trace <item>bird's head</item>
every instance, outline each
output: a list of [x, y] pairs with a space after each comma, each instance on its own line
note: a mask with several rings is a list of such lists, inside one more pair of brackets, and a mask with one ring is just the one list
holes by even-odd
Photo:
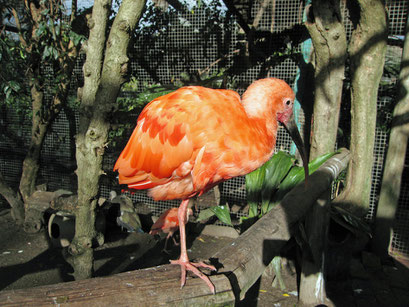
[[[285, 81], [274, 78], [268, 78], [264, 79], [258, 80], [251, 85], [243, 96], [244, 103], [247, 113], [251, 116], [258, 117], [263, 116], [263, 113], [272, 111], [277, 121], [281, 122], [286, 128], [297, 147], [302, 158], [305, 172], [305, 178], [307, 179], [309, 171], [308, 170], [308, 161], [306, 151], [304, 145], [294, 118], [293, 110], [295, 95], [292, 89]], [[248, 100], [254, 103], [247, 103]]]
[[290, 135], [290, 136], [296, 145], [302, 159], [304, 168], [306, 181], [309, 175], [308, 164], [308, 160], [306, 150], [298, 129], [297, 125], [295, 121], [293, 110], [294, 105], [295, 95], [293, 91], [290, 87], [285, 81], [277, 79], [273, 79], [273, 82], [277, 84], [276, 87], [280, 87], [280, 94], [276, 95], [274, 103], [277, 111], [277, 120], [283, 124]]

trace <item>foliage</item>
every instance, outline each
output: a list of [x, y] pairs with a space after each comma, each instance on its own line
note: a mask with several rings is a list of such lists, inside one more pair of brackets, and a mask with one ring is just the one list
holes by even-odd
[[[258, 218], [262, 216], [272, 209], [285, 195], [288, 192], [304, 179], [304, 168], [295, 165], [296, 158], [292, 155], [281, 151], [273, 155], [273, 157], [258, 169], [246, 175], [246, 182], [247, 202], [249, 206], [249, 213], [248, 217], [242, 217], [241, 221], [254, 218]], [[221, 221], [226, 224], [231, 225], [230, 213], [228, 206], [215, 206], [200, 212], [197, 221], [205, 220], [214, 215]], [[319, 157], [309, 163], [309, 169], [311, 175], [314, 172], [327, 160], [336, 153], [330, 153]]]
[[149, 102], [163, 95], [165, 95], [177, 89], [176, 87], [170, 86], [165, 86], [158, 84], [154, 84], [150, 85], [146, 82], [141, 84], [134, 76], [129, 81], [123, 84], [121, 91], [123, 96], [118, 98], [117, 102], [119, 106], [119, 110], [127, 112], [132, 111], [136, 109], [141, 109]]
[[[283, 199], [285, 195], [299, 183], [304, 180], [305, 176], [303, 167], [294, 165], [295, 157], [283, 152], [278, 152], [266, 163], [263, 166], [246, 176], [246, 186], [248, 203], [250, 207], [248, 218], [242, 218], [243, 220], [254, 217], [261, 217], [269, 211]], [[356, 235], [363, 233], [370, 235], [371, 230], [367, 223], [350, 212], [338, 206], [331, 206], [330, 213], [333, 220]], [[321, 165], [335, 154], [335, 152], [322, 155], [318, 157], [309, 163], [309, 170], [310, 174], [314, 173]]]
[[[271, 159], [258, 169], [247, 175], [246, 176], [246, 184], [247, 196], [249, 207], [249, 214], [248, 218], [256, 217], [260, 217], [269, 211], [293, 188], [304, 179], [305, 176], [303, 167], [294, 165], [295, 157], [284, 152], [277, 152]], [[336, 153], [330, 153], [319, 157], [309, 163], [309, 169], [311, 175], [314, 172], [328, 159]]]
[[19, 113], [27, 111], [30, 103], [30, 95], [29, 88], [26, 86], [24, 77], [24, 71], [26, 56], [25, 51], [17, 41], [2, 33], [0, 37], [0, 104], [4, 104], [9, 107], [13, 106], [15, 110]]
[[[34, 81], [30, 78], [35, 78], [42, 91], [46, 91], [49, 97], [57, 95], [62, 89], [65, 79], [72, 77], [66, 75], [64, 70], [69, 53], [86, 39], [83, 35], [74, 32], [70, 24], [67, 20], [68, 16], [64, 16], [65, 9], [61, 1], [41, 1], [39, 7], [40, 14], [34, 17], [32, 12], [18, 7], [8, 6], [4, 17], [6, 22], [17, 24], [17, 34], [7, 31], [1, 31], [0, 42], [1, 55], [0, 60], [1, 70], [0, 75], [1, 79], [0, 88], [1, 102], [9, 105], [18, 110], [29, 110], [30, 96], [30, 88], [29, 83]], [[43, 112], [47, 112], [51, 102], [44, 98]], [[39, 71], [30, 77], [29, 71]]]
[[230, 211], [228, 205], [221, 205], [219, 206], [213, 206], [204, 210], [200, 211], [198, 217], [196, 218], [196, 222], [201, 222], [199, 221], [207, 220], [212, 217], [215, 216], [222, 222], [232, 227], [232, 223], [230, 215]]
[[[140, 69], [149, 75], [149, 79], [154, 83], [171, 84], [177, 87], [185, 85], [199, 84], [201, 80], [208, 79], [198, 67], [197, 59], [192, 56], [192, 48], [196, 48], [202, 52], [204, 58], [214, 59], [214, 47], [215, 39], [217, 43], [217, 54], [221, 59], [209, 66], [210, 75], [226, 67], [225, 59], [230, 51], [231, 35], [234, 24], [232, 19], [226, 19], [226, 12], [218, 1], [212, 0], [197, 4], [180, 2], [180, 6], [176, 10], [172, 5], [166, 10], [158, 9], [154, 3], [148, 3], [144, 14], [135, 35], [135, 39], [138, 51], [132, 54]], [[188, 35], [190, 39], [188, 43], [173, 40], [175, 36], [182, 38]], [[164, 68], [173, 73], [162, 75], [158, 73]], [[183, 71], [173, 68], [181, 64], [185, 67]], [[204, 18], [207, 21], [204, 25], [200, 20]]]

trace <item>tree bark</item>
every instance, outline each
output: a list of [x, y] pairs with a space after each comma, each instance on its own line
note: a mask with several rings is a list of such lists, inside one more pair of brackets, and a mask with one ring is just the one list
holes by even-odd
[[409, 134], [409, 18], [406, 25], [406, 35], [403, 50], [398, 85], [398, 92], [397, 103], [393, 113], [392, 126], [389, 141], [389, 145], [386, 157], [379, 200], [377, 210], [373, 243], [374, 250], [380, 257], [385, 258], [388, 256], [388, 249], [393, 229], [392, 227], [398, 205], [405, 159]]
[[128, 62], [127, 49], [133, 32], [145, 6], [145, 0], [126, 0], [122, 2], [107, 39], [107, 25], [112, 1], [108, 0], [95, 1], [90, 22], [90, 36], [85, 48], [87, 55], [87, 59], [84, 65], [84, 86], [78, 93], [81, 100], [79, 131], [76, 142], [76, 150], [78, 185], [78, 205], [76, 216], [75, 236], [70, 246], [70, 252], [73, 256], [74, 276], [78, 280], [92, 277], [93, 257], [92, 243], [97, 241], [101, 244], [104, 238], [95, 231], [95, 210], [97, 202], [99, 189], [99, 178], [103, 174], [102, 161], [110, 126], [109, 119], [109, 114], [114, 109], [116, 100], [120, 87], [125, 80]]
[[[314, 65], [315, 69], [313, 119], [312, 123], [310, 157], [311, 161], [324, 154], [334, 151], [337, 138], [338, 125], [347, 53], [347, 41], [341, 14], [339, 0], [314, 0], [308, 14], [313, 20], [307, 20], [306, 25], [311, 37], [314, 50]], [[306, 217], [306, 231], [311, 249], [314, 253], [312, 259], [310, 253], [303, 251], [302, 260], [302, 269], [300, 283], [300, 301], [306, 305], [315, 305], [324, 304], [326, 299], [324, 266], [329, 219], [328, 208], [330, 204], [329, 190], [327, 191], [316, 204]]]
[[314, 48], [315, 86], [315, 93], [313, 113], [313, 123], [311, 139], [310, 161], [326, 153], [333, 152], [335, 148], [338, 126], [341, 99], [343, 86], [347, 45], [345, 32], [340, 10], [340, 0], [314, 0], [309, 15], [313, 16], [313, 20], [306, 21], [306, 26], [310, 34]]
[[377, 100], [378, 89], [384, 66], [387, 43], [388, 25], [384, 2], [379, 0], [357, 0], [356, 7], [350, 9], [352, 18], [357, 17], [355, 21], [356, 25], [349, 46], [351, 77], [351, 141], [350, 145], [351, 155], [351, 162], [348, 169], [346, 181], [346, 187], [340, 198], [339, 202], [347, 209], [358, 216], [364, 216], [369, 208], [372, 179], [373, 155], [375, 136]]
[[11, 214], [17, 225], [22, 225], [24, 221], [24, 204], [21, 197], [19, 193], [17, 193], [10, 187], [8, 185], [5, 181], [1, 173], [0, 174], [0, 193], [7, 201], [10, 204], [11, 208]]
[[41, 87], [38, 80], [33, 77], [39, 74], [39, 68], [37, 62], [35, 70], [30, 72], [28, 76], [30, 80], [32, 107], [32, 116], [31, 137], [28, 151], [23, 162], [22, 171], [19, 188], [23, 201], [25, 202], [31, 194], [35, 191], [36, 181], [39, 169], [39, 164], [40, 154], [47, 130], [50, 122], [45, 116], [43, 109], [44, 101], [44, 93], [38, 89]]

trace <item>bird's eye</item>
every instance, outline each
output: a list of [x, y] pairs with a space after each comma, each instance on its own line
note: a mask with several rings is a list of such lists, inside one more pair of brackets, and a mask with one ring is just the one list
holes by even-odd
[[290, 106], [292, 102], [290, 101], [292, 100], [289, 99], [285, 100], [285, 104], [288, 106]]

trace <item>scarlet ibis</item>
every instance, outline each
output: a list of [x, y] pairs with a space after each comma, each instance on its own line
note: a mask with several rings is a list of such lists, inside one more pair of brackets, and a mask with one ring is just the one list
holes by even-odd
[[[153, 235], [160, 233], [158, 232], [168, 233], [165, 241], [165, 245], [163, 251], [167, 252], [167, 243], [169, 238], [172, 237], [173, 241], [174, 241], [175, 245], [180, 245], [174, 240], [173, 234], [177, 231], [179, 227], [178, 214], [178, 208], [171, 208], [163, 212], [156, 222], [153, 224], [149, 233]], [[187, 220], [189, 215], [192, 215], [193, 213], [192, 209], [188, 208], [187, 211]]]
[[256, 80], [248, 88], [241, 98], [239, 94], [231, 90], [213, 89], [197, 86], [187, 86], [155, 99], [146, 105], [139, 116], [136, 126], [127, 144], [116, 162], [114, 169], [118, 171], [119, 184], [127, 184], [130, 189], [149, 189], [149, 195], [156, 200], [182, 199], [181, 205], [178, 210], [181, 250], [180, 258], [170, 262], [181, 266], [181, 287], [185, 286], [186, 270], [191, 271], [206, 282], [212, 292], [215, 293], [214, 285], [206, 275], [199, 271], [198, 266], [214, 270], [215, 267], [202, 262], [196, 263], [189, 261], [186, 246], [185, 225], [187, 221], [187, 211], [189, 198], [202, 194], [219, 183], [234, 177], [249, 173], [261, 166], [273, 155], [278, 127], [278, 121], [284, 124], [297, 146], [303, 159], [306, 176], [308, 169], [303, 143], [294, 121], [292, 112], [295, 94], [285, 81], [274, 78]]

